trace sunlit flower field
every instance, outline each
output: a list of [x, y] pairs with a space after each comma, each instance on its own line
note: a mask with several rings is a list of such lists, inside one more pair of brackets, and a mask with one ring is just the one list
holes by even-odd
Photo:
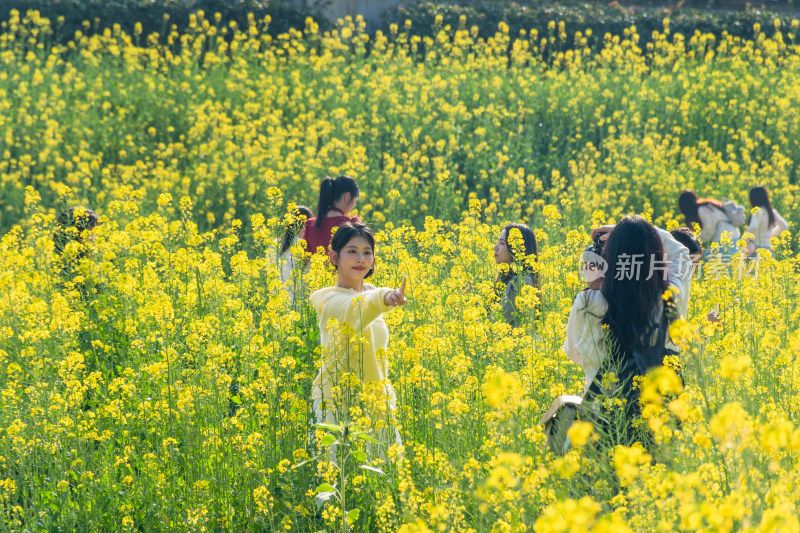
[[[554, 22], [551, 34], [478, 37], [468, 28], [442, 28], [435, 40], [416, 38], [411, 24], [385, 35], [367, 36], [358, 20], [323, 36], [309, 20], [305, 31], [269, 38], [262, 20], [241, 29], [199, 14], [190, 32], [152, 36], [115, 31], [61, 43], [57, 23], [31, 13], [13, 15], [0, 34], [0, 229], [0, 529], [14, 531], [742, 531], [800, 531], [800, 398], [800, 339], [797, 163], [800, 159], [800, 56], [791, 27], [755, 28], [752, 41], [670, 34], [669, 26], [642, 50], [634, 27], [620, 37], [570, 33]], [[693, 283], [688, 316], [670, 331], [680, 346], [685, 388], [669, 373], [656, 374], [642, 384], [643, 412], [656, 444], [597, 451], [591, 426], [575, 425], [571, 450], [562, 458], [550, 452], [538, 420], [557, 394], [582, 392], [583, 372], [562, 352], [567, 316], [579, 289], [578, 260], [592, 227], [640, 212], [668, 230], [679, 225], [676, 196], [684, 188], [746, 204], [748, 189], [762, 183], [791, 226], [757, 264], [706, 262]], [[397, 286], [407, 276], [409, 304], [388, 313], [390, 369], [403, 448], [367, 454], [376, 421], [354, 412], [366, 438], [353, 440], [345, 517], [338, 505], [317, 506], [315, 494], [343, 484], [323, 446], [332, 440], [321, 430], [309, 439], [310, 385], [321, 363], [317, 317], [306, 296], [336, 281], [332, 270], [320, 255], [283, 286], [275, 246], [294, 204], [313, 205], [320, 176], [350, 173], [362, 186], [357, 213], [378, 232], [376, 285]], [[540, 291], [524, 291], [519, 302], [524, 316], [514, 330], [502, 320], [491, 248], [506, 221], [526, 222], [538, 233]], [[59, 211], [79, 204], [96, 210], [101, 224], [56, 255], [52, 236]], [[711, 325], [705, 314], [719, 304], [722, 321]]]

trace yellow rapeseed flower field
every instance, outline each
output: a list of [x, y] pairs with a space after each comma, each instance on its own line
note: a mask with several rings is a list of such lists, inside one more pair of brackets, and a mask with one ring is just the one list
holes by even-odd
[[[799, 531], [800, 382], [800, 257], [796, 238], [800, 125], [800, 56], [791, 27], [748, 40], [660, 34], [642, 50], [635, 27], [591, 50], [580, 33], [573, 48], [561, 50], [545, 35], [510, 36], [505, 26], [486, 40], [467, 27], [441, 29], [434, 39], [416, 37], [409, 26], [370, 36], [361, 21], [344, 20], [335, 32], [321, 34], [311, 20], [303, 30], [270, 38], [262, 21], [225, 25], [198, 12], [186, 34], [128, 35], [117, 29], [60, 43], [56, 25], [31, 12], [13, 14], [0, 33], [0, 208], [0, 529], [14, 531], [78, 530], [99, 531]], [[705, 263], [693, 283], [688, 316], [673, 325], [685, 387], [670, 370], [650, 376], [642, 383], [643, 416], [655, 443], [599, 450], [590, 427], [578, 424], [571, 432], [576, 444], [561, 458], [550, 452], [538, 420], [555, 395], [582, 391], [584, 374], [561, 350], [573, 296], [584, 287], [576, 269], [591, 227], [639, 212], [668, 229], [678, 225], [676, 197], [683, 188], [744, 203], [749, 187], [764, 183], [791, 226], [757, 262]], [[282, 281], [276, 242], [295, 203], [312, 203], [321, 175], [354, 175], [362, 189], [358, 214], [377, 231], [375, 285], [396, 286], [407, 276], [409, 303], [385, 316], [392, 337], [387, 354], [403, 447], [375, 454], [369, 436], [385, 430], [368, 387], [350, 414], [366, 434], [352, 445], [352, 457], [367, 466], [348, 474], [346, 518], [335, 505], [318, 505], [314, 494], [344, 487], [326, 450], [331, 434], [309, 431], [311, 384], [322, 362], [317, 317], [307, 295], [336, 279], [322, 256], [294, 272], [290, 294]], [[517, 328], [503, 322], [491, 249], [507, 221], [524, 221], [537, 231], [539, 290], [522, 290]], [[61, 254], [52, 240], [59, 212], [79, 204], [98, 212], [98, 227], [74, 229]], [[705, 313], [720, 304], [722, 322], [709, 324]]]

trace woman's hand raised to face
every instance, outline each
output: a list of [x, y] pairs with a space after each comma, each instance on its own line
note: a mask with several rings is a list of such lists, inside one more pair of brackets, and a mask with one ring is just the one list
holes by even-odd
[[601, 235], [601, 240], [604, 241], [608, 239], [610, 232], [614, 229], [615, 225], [606, 225], [598, 227], [592, 228], [591, 239], [594, 240], [598, 234]]
[[405, 295], [407, 280], [408, 279], [404, 277], [401, 287], [399, 289], [395, 289], [387, 293], [384, 297], [384, 304], [391, 306], [399, 306], [403, 305], [408, 302]]

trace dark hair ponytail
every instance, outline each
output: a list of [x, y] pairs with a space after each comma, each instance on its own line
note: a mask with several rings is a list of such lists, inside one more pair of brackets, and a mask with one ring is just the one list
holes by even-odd
[[322, 220], [327, 216], [328, 212], [344, 193], [350, 193], [352, 197], [358, 197], [359, 193], [359, 189], [357, 183], [352, 177], [345, 175], [341, 175], [335, 178], [325, 177], [321, 183], [318, 204], [316, 212], [316, 219], [315, 224], [318, 229], [322, 226]]
[[697, 223], [702, 229], [702, 223], [699, 217], [698, 210], [698, 199], [694, 192], [686, 190], [679, 195], [678, 202], [679, 209], [684, 215], [687, 226], [691, 227], [693, 223]]

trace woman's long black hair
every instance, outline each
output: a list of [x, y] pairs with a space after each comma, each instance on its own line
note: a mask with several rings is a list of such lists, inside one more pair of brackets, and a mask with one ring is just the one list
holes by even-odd
[[[608, 304], [608, 309], [601, 322], [609, 328], [612, 353], [623, 359], [633, 358], [639, 373], [644, 375], [651, 367], [661, 365], [662, 361], [646, 361], [648, 350], [637, 349], [651, 342], [651, 334], [655, 332], [662, 317], [656, 311], [660, 308], [663, 296], [668, 286], [666, 272], [658, 269], [665, 266], [665, 253], [660, 236], [651, 224], [640, 216], [628, 216], [618, 223], [610, 234], [604, 246], [603, 255], [609, 266], [601, 291]], [[642, 261], [638, 271], [630, 267], [635, 261]]]
[[[752, 207], [759, 207], [767, 212], [769, 219], [769, 227], [775, 226], [775, 215], [766, 188], [762, 186], [756, 186], [750, 189], [749, 196], [750, 202]], [[752, 214], [752, 212], [748, 218], [748, 225], [749, 225]]]
[[721, 209], [721, 204], [719, 201], [710, 199], [703, 199], [699, 200], [694, 192], [686, 190], [679, 195], [678, 202], [679, 209], [684, 215], [687, 226], [692, 227], [692, 223], [696, 223], [702, 228], [703, 224], [699, 217], [698, 210], [699, 206], [708, 205]]
[[[524, 251], [524, 258], [531, 256], [538, 257], [538, 248], [534, 232], [527, 225], [516, 223], [508, 223], [503, 230], [506, 236], [506, 241], [509, 251], [516, 262], [520, 253]], [[523, 275], [530, 274], [533, 279], [533, 285], [539, 288], [538, 273], [525, 261], [521, 272], [513, 272], [511, 268], [499, 277], [499, 281], [506, 284], [517, 275]], [[519, 230], [522, 236], [524, 250], [515, 250], [510, 241], [509, 236], [511, 228]]]
[[326, 177], [321, 181], [319, 197], [316, 213], [316, 220], [315, 224], [317, 228], [321, 227], [322, 221], [326, 216], [328, 212], [341, 197], [344, 193], [350, 193], [352, 197], [358, 197], [359, 193], [359, 188], [356, 182], [352, 177], [345, 175], [341, 175], [335, 178]]
[[284, 254], [289, 250], [293, 243], [297, 232], [297, 229], [302, 227], [304, 221], [312, 217], [312, 212], [308, 207], [300, 205], [294, 208], [291, 213], [292, 219], [285, 228], [281, 243], [280, 255]]

